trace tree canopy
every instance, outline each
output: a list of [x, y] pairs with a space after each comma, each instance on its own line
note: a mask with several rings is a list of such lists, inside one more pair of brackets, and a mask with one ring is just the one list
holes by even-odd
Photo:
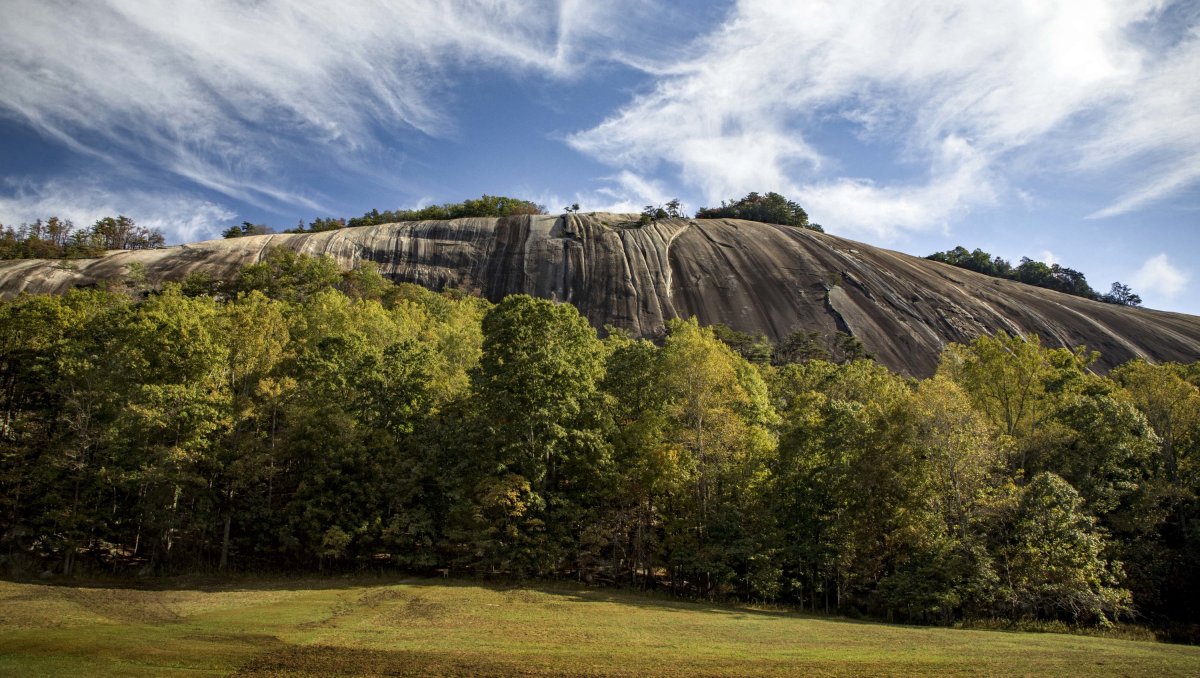
[[545, 206], [519, 198], [485, 195], [477, 199], [469, 199], [459, 203], [447, 203], [414, 209], [381, 211], [374, 209], [359, 217], [349, 219], [344, 225], [352, 227], [407, 221], [444, 220], [471, 217], [502, 217], [546, 214]]
[[1114, 282], [1109, 293], [1101, 294], [1092, 289], [1083, 273], [1056, 263], [1049, 264], [1023, 257], [1017, 267], [1001, 257], [992, 255], [978, 248], [969, 251], [964, 247], [958, 246], [952, 249], [929, 255], [925, 258], [995, 277], [1009, 279], [1031, 285], [1108, 303], [1130, 306], [1139, 306], [1142, 298], [1121, 282]]
[[274, 233], [274, 229], [263, 224], [257, 224], [244, 220], [241, 224], [232, 226], [222, 232], [222, 237], [227, 239], [247, 236], [262, 235], [266, 235]]
[[823, 232], [823, 228], [817, 224], [810, 223], [807, 212], [798, 204], [775, 192], [769, 192], [764, 195], [752, 191], [743, 198], [723, 201], [720, 207], [702, 208], [697, 211], [696, 218], [715, 219], [724, 218], [741, 219], [768, 223], [794, 226]]
[[118, 287], [0, 301], [0, 567], [8, 574], [142, 571], [377, 570], [564, 577], [707, 597], [770, 601], [813, 610], [932, 623], [995, 618], [1101, 625], [1133, 616], [1166, 628], [1200, 622], [1200, 534], [1200, 366], [1131, 362], [1105, 377], [1090, 370], [1095, 354], [1000, 333], [946, 348], [937, 375], [920, 381], [898, 375], [850, 349], [846, 338], [799, 331], [782, 345], [689, 320], [673, 320], [659, 344], [613, 332], [602, 340], [573, 306], [517, 295], [495, 304], [463, 294], [390, 284], [371, 265], [341, 272], [328, 260], [277, 250], [227, 283], [198, 281], [131, 296]]
[[17, 227], [5, 227], [0, 224], [0, 259], [59, 258], [86, 258], [99, 256], [108, 250], [130, 250], [159, 248], [165, 246], [165, 238], [159, 229], [139, 226], [130, 218], [122, 215], [117, 217], [107, 217], [97, 220], [90, 228], [78, 230], [71, 221], [52, 216], [44, 221], [39, 219], [32, 223], [24, 223]]

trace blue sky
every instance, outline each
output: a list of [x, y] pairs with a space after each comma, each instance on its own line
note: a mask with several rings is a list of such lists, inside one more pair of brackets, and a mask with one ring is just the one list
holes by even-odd
[[58, 215], [82, 224], [120, 212], [181, 242], [214, 237], [226, 226], [246, 220], [287, 228], [302, 220], [456, 201], [486, 193], [528, 197], [555, 211], [575, 201], [586, 210], [633, 210], [679, 197], [690, 210], [755, 191], [779, 191], [799, 202], [831, 233], [919, 255], [963, 244], [1016, 260], [1025, 255], [1082, 270], [1097, 291], [1117, 280], [1130, 284], [1150, 306], [1200, 315], [1200, 1], [1098, 0], [989, 3], [771, 0], [701, 2], [479, 0], [474, 2], [339, 2], [252, 0], [6, 0], [0, 7], [0, 224]]

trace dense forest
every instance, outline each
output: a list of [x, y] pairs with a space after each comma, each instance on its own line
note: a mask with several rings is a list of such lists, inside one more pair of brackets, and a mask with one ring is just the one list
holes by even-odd
[[992, 255], [978, 248], [969, 252], [965, 247], [958, 246], [953, 249], [928, 255], [927, 259], [949, 264], [994, 277], [1003, 278], [1102, 302], [1130, 306], [1141, 306], [1142, 299], [1127, 285], [1117, 282], [1113, 282], [1108, 293], [1100, 294], [1093, 289], [1082, 272], [1055, 263], [1049, 264], [1023, 257], [1017, 267], [1004, 258]]
[[936, 376], [917, 382], [872, 362], [852, 339], [799, 332], [781, 347], [680, 319], [657, 344], [611, 331], [603, 338], [569, 305], [516, 295], [494, 305], [472, 296], [389, 283], [369, 266], [341, 273], [330, 260], [276, 251], [227, 282], [199, 276], [150, 292], [137, 280], [55, 296], [24, 296], [0, 304], [0, 565], [8, 573], [344, 570], [375, 569], [573, 578], [708, 597], [772, 601], [814, 610], [932, 623], [974, 618], [1049, 619], [1088, 625], [1127, 619], [1178, 627], [1200, 621], [1200, 365], [1129, 363], [1106, 376], [1088, 369], [1095, 356], [1085, 350], [1053, 349], [1003, 333], [946, 349]]

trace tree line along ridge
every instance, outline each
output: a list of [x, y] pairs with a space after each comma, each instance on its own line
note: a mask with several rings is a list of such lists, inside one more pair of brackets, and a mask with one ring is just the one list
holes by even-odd
[[[125, 216], [101, 218], [88, 229], [77, 230], [71, 221], [53, 216], [15, 227], [0, 226], [0, 259], [61, 259], [97, 257], [107, 250], [160, 248], [166, 244], [161, 230], [141, 227]], [[925, 258], [981, 273], [1108, 303], [1138, 307], [1142, 300], [1129, 286], [1114, 281], [1109, 292], [1101, 294], [1091, 288], [1082, 272], [1056, 264], [1048, 264], [1024, 257], [1017, 267], [1006, 260], [978, 249], [971, 251], [960, 246], [932, 254]], [[412, 209], [379, 211], [375, 209], [353, 218], [319, 217], [281, 232], [288, 233], [314, 233], [353, 227], [412, 221], [443, 220], [472, 217], [502, 217], [546, 214], [546, 207], [526, 199], [484, 194], [479, 198]], [[821, 224], [811, 223], [807, 212], [797, 203], [776, 192], [751, 192], [744, 197], [721, 202], [720, 207], [701, 207], [694, 216], [700, 219], [739, 219], [790, 226], [824, 232]], [[659, 219], [688, 218], [679, 199], [673, 199], [662, 205], [647, 205], [632, 225], [645, 225]], [[223, 238], [273, 234], [277, 230], [268, 225], [244, 221], [222, 230]], [[579, 212], [579, 203], [563, 208], [566, 213]]]

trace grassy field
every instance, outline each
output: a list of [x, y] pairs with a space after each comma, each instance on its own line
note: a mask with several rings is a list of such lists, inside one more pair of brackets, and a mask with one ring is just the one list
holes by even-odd
[[0, 675], [98, 676], [179, 675], [574, 675], [578, 676], [817, 675], [1200, 675], [1200, 648], [1080, 636], [908, 627], [677, 601], [615, 591], [562, 587], [511, 588], [440, 580], [307, 579], [246, 579], [224, 581], [175, 579], [153, 581], [145, 588], [0, 582]]

